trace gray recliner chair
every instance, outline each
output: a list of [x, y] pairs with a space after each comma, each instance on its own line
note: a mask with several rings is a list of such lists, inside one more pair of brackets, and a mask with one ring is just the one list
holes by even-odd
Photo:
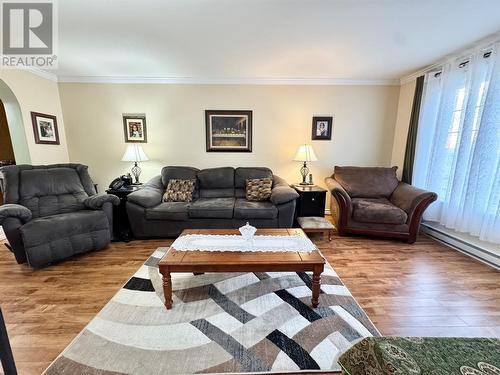
[[109, 244], [112, 236], [113, 206], [119, 204], [119, 198], [113, 195], [97, 194], [88, 172], [88, 167], [80, 164], [56, 164], [39, 166], [25, 165], [0, 167], [0, 178], [5, 204], [0, 207], [0, 222], [18, 263], [28, 262], [30, 266], [38, 268], [84, 252], [102, 249]]

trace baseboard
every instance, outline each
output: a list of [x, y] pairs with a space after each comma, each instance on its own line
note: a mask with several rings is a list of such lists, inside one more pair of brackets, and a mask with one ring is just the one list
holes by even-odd
[[487, 249], [468, 242], [458, 237], [423, 222], [421, 226], [423, 232], [440, 242], [452, 248], [476, 259], [484, 263], [497, 269], [500, 269], [500, 256], [492, 252]]

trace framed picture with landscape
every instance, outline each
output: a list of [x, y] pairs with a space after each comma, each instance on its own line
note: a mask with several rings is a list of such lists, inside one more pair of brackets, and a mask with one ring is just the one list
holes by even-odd
[[206, 152], [252, 152], [252, 111], [246, 110], [205, 110], [206, 130]]
[[123, 117], [124, 134], [126, 143], [147, 143], [146, 117], [144, 114], [132, 115], [124, 114]]
[[58, 132], [56, 116], [35, 112], [31, 112], [32, 124], [34, 133], [35, 143], [40, 144], [49, 144], [58, 145], [60, 144]]

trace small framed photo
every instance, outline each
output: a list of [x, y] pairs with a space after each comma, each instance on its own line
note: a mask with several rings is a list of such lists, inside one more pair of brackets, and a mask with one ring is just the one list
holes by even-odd
[[142, 114], [136, 115], [132, 115], [124, 114], [123, 117], [124, 135], [126, 143], [147, 143], [146, 115]]
[[60, 144], [58, 132], [56, 116], [35, 112], [31, 112], [32, 124], [34, 133], [35, 143], [40, 144], [49, 144], [58, 145]]
[[232, 110], [205, 110], [206, 124], [206, 152], [252, 152], [252, 111]]
[[312, 140], [331, 140], [332, 129], [333, 117], [313, 117], [312, 124]]

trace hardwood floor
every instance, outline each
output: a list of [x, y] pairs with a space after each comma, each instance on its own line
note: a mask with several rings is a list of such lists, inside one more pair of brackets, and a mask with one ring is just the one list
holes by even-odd
[[[422, 235], [415, 244], [409, 245], [398, 241], [339, 237], [335, 235], [331, 243], [320, 235], [311, 235], [313, 239], [360, 304], [383, 335], [436, 336], [500, 336], [500, 272]], [[107, 249], [86, 255], [40, 270], [33, 270], [24, 265], [18, 265], [7, 249], [0, 249], [0, 302], [7, 325], [19, 374], [40, 374], [93, 317], [157, 247], [167, 245], [172, 241], [160, 240], [114, 243]]]

